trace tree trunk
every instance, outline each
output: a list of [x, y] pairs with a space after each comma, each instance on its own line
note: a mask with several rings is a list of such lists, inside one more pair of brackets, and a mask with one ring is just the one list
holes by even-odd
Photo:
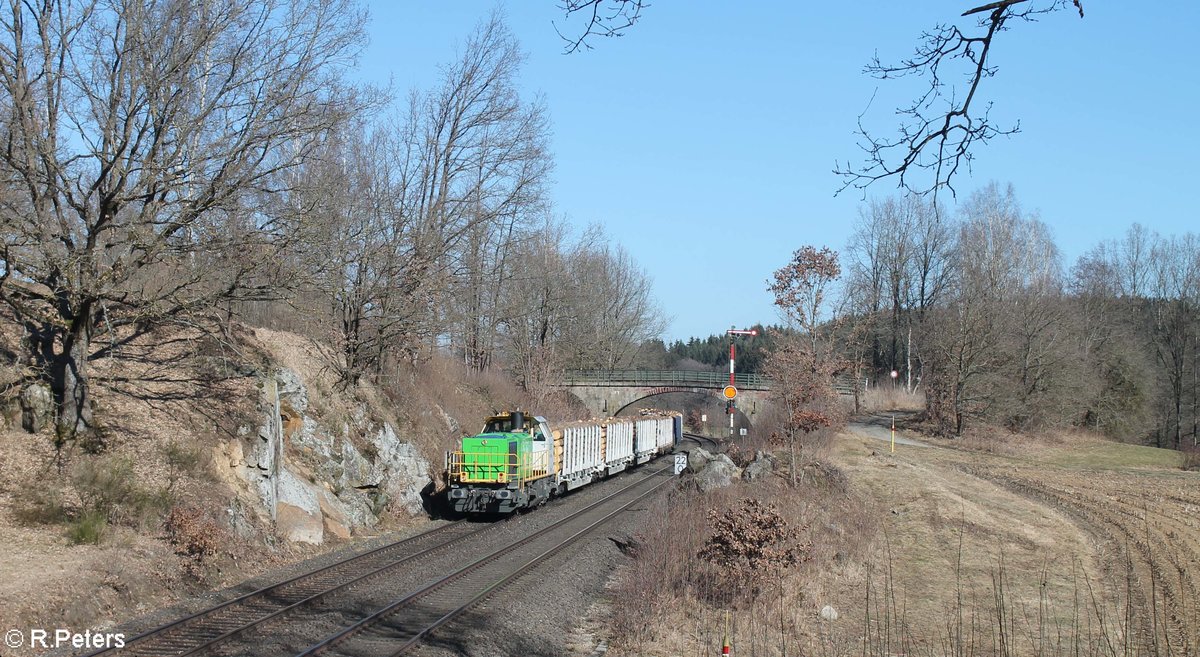
[[90, 346], [91, 318], [90, 307], [85, 305], [62, 338], [62, 351], [55, 357], [52, 373], [52, 384], [58, 408], [56, 440], [58, 446], [76, 439], [85, 449], [94, 450], [103, 446], [94, 441], [94, 426], [90, 385], [86, 369]]
[[906, 373], [906, 382], [905, 387], [906, 393], [913, 393], [912, 370], [912, 327], [911, 316], [907, 329], [906, 352], [906, 363], [905, 367]]
[[796, 445], [796, 438], [794, 430], [790, 436], [789, 443], [790, 456], [791, 484], [793, 488], [797, 488], [797, 476]]
[[1192, 401], [1192, 431], [1193, 447], [1198, 446], [1198, 429], [1200, 429], [1200, 415], [1198, 415], [1198, 385], [1197, 366], [1198, 362], [1197, 349], [1193, 348], [1193, 366], [1192, 370], [1193, 374]]

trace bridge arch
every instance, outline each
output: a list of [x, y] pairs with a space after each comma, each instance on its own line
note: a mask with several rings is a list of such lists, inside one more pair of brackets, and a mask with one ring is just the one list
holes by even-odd
[[[707, 415], [707, 422], [710, 427], [724, 431], [728, 429], [729, 420], [724, 407], [725, 398], [717, 391], [703, 389], [697, 390], [689, 388], [664, 388], [630, 401], [610, 414], [617, 416], [634, 416], [638, 408], [649, 407], [684, 412], [686, 427], [692, 410]], [[747, 413], [748, 408], [743, 408], [735, 405], [735, 428], [744, 428], [751, 431], [754, 426], [753, 413]], [[685, 395], [692, 398], [692, 403], [681, 403], [678, 399], [665, 403], [651, 401], [665, 395]]]

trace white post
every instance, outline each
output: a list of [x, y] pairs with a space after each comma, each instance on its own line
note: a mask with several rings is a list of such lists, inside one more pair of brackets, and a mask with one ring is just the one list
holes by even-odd
[[[729, 386], [735, 386], [735, 346], [733, 340], [737, 338], [731, 337], [730, 354], [730, 381]], [[731, 406], [729, 415], [730, 421], [730, 436], [732, 440], [735, 434], [734, 420], [735, 414]]]

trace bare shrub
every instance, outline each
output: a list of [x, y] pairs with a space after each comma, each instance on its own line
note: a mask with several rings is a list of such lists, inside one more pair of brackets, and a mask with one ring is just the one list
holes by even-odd
[[14, 491], [12, 511], [18, 522], [29, 525], [54, 524], [66, 521], [70, 516], [70, 510], [65, 502], [63, 490], [53, 482], [46, 481], [19, 487]]
[[80, 498], [84, 512], [94, 512], [102, 514], [111, 522], [132, 526], [140, 526], [155, 518], [166, 508], [168, 500], [165, 491], [159, 492], [142, 489], [130, 458], [115, 456], [84, 459], [73, 467], [72, 482]]
[[1200, 470], [1200, 449], [1192, 448], [1192, 449], [1184, 451], [1180, 467], [1184, 470], [1189, 471], [1196, 470]]
[[757, 597], [765, 580], [772, 575], [781, 576], [784, 571], [808, 559], [812, 544], [802, 543], [798, 535], [806, 528], [797, 529], [790, 526], [773, 505], [751, 497], [743, 501], [739, 507], [722, 510], [710, 509], [707, 515], [713, 531], [698, 554], [701, 559], [717, 566], [727, 586], [718, 590], [729, 592], [731, 596]]
[[183, 559], [184, 569], [189, 575], [198, 578], [203, 574], [203, 568], [209, 559], [220, 552], [226, 538], [224, 530], [201, 508], [190, 505], [176, 505], [169, 510], [164, 521], [164, 529], [167, 540], [173, 547], [176, 554]]
[[610, 620], [615, 641], [621, 645], [636, 646], [653, 639], [661, 630], [663, 625], [678, 609], [678, 601], [688, 598], [690, 590], [695, 583], [708, 580], [708, 568], [694, 556], [703, 547], [705, 510], [713, 500], [691, 489], [681, 489], [656, 500], [649, 511], [662, 522], [648, 523], [644, 531], [636, 536], [637, 552], [629, 568], [617, 582], [613, 597], [622, 603], [614, 606]]

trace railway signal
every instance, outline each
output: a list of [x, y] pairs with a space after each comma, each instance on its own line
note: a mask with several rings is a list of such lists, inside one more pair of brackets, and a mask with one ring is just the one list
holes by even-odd
[[[727, 406], [727, 412], [730, 416], [730, 436], [731, 440], [735, 434], [735, 422], [734, 405], [733, 400], [736, 396], [737, 392], [735, 387], [735, 360], [736, 352], [734, 340], [735, 339], [731, 338], [730, 351], [729, 385], [723, 389], [723, 394], [728, 399]], [[757, 329], [737, 329], [731, 327], [726, 333], [731, 336], [748, 336], [752, 337], [757, 335]]]

